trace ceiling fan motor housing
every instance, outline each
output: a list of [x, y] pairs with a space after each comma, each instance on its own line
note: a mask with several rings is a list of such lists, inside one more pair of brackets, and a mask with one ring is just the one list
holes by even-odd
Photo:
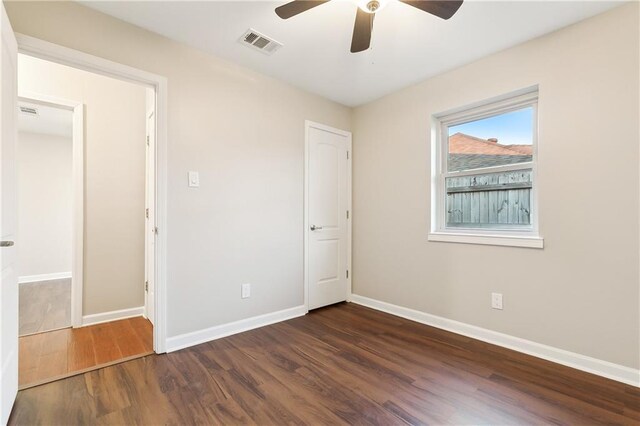
[[377, 0], [372, 0], [368, 2], [366, 6], [369, 12], [371, 13], [375, 13], [380, 7], [380, 2]]

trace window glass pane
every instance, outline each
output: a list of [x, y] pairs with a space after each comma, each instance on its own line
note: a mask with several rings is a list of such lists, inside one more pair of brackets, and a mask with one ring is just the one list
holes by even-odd
[[446, 227], [452, 227], [517, 229], [531, 226], [531, 204], [532, 170], [523, 170], [499, 173], [482, 174], [460, 177], [446, 178]]
[[462, 124], [449, 127], [448, 142], [448, 171], [457, 171], [521, 163], [532, 161], [533, 145], [533, 107], [528, 107], [518, 110]]

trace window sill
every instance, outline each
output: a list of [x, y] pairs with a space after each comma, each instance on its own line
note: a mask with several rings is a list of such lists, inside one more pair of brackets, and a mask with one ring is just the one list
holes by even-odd
[[439, 242], [445, 242], [471, 244], [475, 244], [499, 246], [505, 246], [531, 248], [537, 248], [542, 249], [544, 246], [544, 239], [540, 237], [510, 236], [504, 235], [491, 235], [469, 234], [455, 233], [433, 232], [428, 234], [428, 241]]

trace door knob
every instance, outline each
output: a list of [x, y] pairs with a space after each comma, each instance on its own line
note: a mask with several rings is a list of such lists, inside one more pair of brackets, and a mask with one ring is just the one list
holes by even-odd
[[14, 241], [0, 241], [0, 247], [10, 247], [14, 245]]
[[312, 231], [319, 230], [323, 229], [322, 228], [321, 226], [317, 227], [316, 225], [311, 225], [310, 228]]

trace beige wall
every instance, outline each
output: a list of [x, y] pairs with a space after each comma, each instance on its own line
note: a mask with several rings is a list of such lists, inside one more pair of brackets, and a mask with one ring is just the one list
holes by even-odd
[[[6, 3], [13, 30], [168, 77], [168, 195], [167, 252], [168, 284], [168, 337], [303, 304], [303, 190], [304, 120], [309, 119], [346, 130], [350, 130], [351, 110], [273, 79], [180, 44], [73, 3]], [[200, 189], [187, 188], [188, 170], [200, 171]], [[241, 283], [252, 283], [252, 298], [240, 299]]]
[[[638, 4], [632, 4], [446, 73], [354, 110], [354, 293], [411, 308], [627, 366], [639, 368], [639, 247], [638, 234], [639, 82]], [[430, 205], [430, 117], [434, 114], [539, 83], [539, 167], [540, 227], [546, 243], [544, 250], [427, 242]], [[504, 293], [504, 311], [490, 309], [491, 291]]]
[[[18, 253], [17, 272], [19, 277], [60, 273], [71, 273], [72, 201], [72, 138], [29, 132], [19, 132], [17, 148], [18, 192]], [[68, 121], [72, 119], [70, 111]]]
[[19, 81], [18, 86], [19, 93], [32, 92], [82, 102], [85, 106], [85, 215], [83, 315], [94, 314], [144, 305], [144, 221], [146, 109], [146, 96], [144, 87], [67, 67], [20, 54], [18, 66]]

